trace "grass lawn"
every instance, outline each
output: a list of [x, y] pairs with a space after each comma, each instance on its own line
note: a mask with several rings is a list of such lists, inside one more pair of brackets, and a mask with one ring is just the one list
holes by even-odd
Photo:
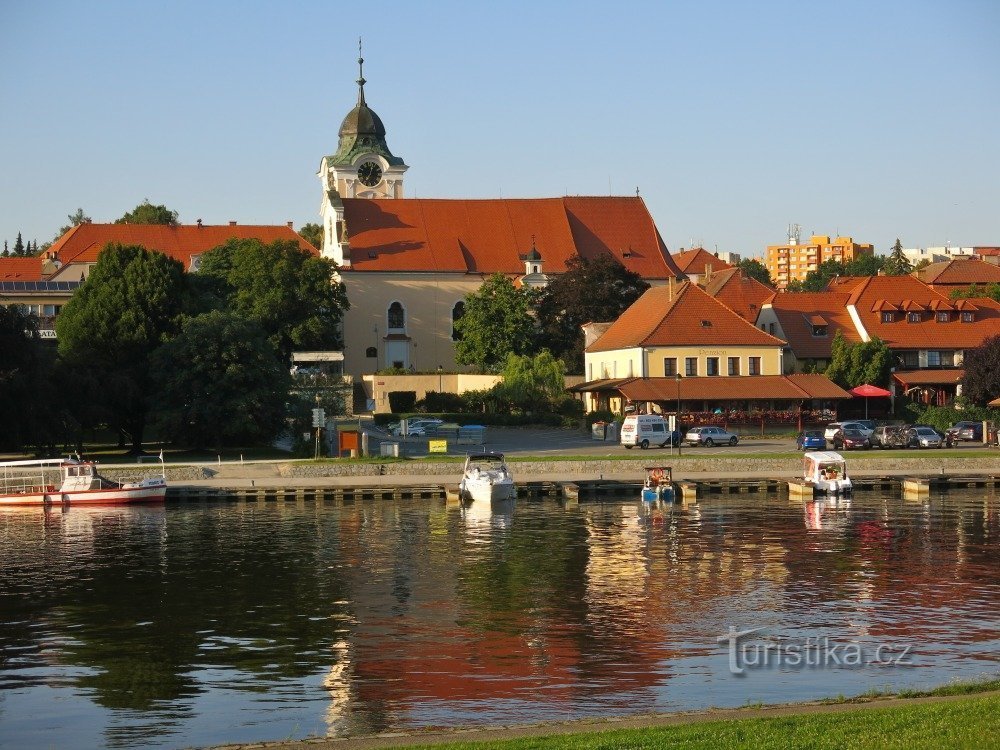
[[1000, 694], [990, 693], [965, 697], [946, 702], [849, 709], [838, 713], [809, 712], [810, 706], [795, 715], [727, 720], [713, 720], [670, 726], [545, 736], [499, 741], [434, 745], [436, 749], [503, 750], [595, 750], [682, 748], [689, 750], [704, 748], [746, 748], [783, 750], [787, 748], [808, 748], [817, 750], [851, 748], [860, 750], [890, 748], [1000, 748], [997, 714], [1000, 709]]

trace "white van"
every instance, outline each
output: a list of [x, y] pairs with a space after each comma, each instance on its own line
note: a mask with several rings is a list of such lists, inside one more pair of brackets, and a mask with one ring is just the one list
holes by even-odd
[[671, 443], [672, 437], [668, 422], [662, 415], [652, 414], [640, 414], [626, 417], [621, 429], [620, 442], [627, 450], [637, 445], [642, 449], [646, 449], [652, 444], [664, 447]]

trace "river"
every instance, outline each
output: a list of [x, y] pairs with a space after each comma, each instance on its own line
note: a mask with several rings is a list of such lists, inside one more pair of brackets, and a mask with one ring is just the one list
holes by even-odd
[[802, 700], [971, 679], [1000, 674], [1000, 499], [981, 490], [935, 496], [920, 502], [863, 494], [849, 502], [806, 502], [732, 494], [688, 506], [647, 507], [630, 500], [564, 506], [550, 499], [466, 510], [430, 500], [391, 502], [208, 502], [96, 509], [4, 509], [0, 516], [0, 747], [181, 747], [463, 725], [504, 724]]

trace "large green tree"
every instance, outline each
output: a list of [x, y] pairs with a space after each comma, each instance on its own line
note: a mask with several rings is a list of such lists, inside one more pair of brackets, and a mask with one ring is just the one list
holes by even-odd
[[593, 259], [575, 257], [568, 261], [566, 272], [554, 277], [538, 296], [534, 306], [540, 330], [538, 343], [565, 363], [568, 371], [577, 374], [584, 372], [584, 337], [581, 326], [588, 322], [609, 322], [615, 320], [650, 287], [639, 275], [632, 272], [606, 254]]
[[277, 241], [266, 245], [257, 239], [231, 239], [227, 243], [204, 254], [199, 269], [200, 285], [213, 287], [202, 292], [214, 295], [224, 308], [260, 325], [285, 362], [290, 362], [293, 350], [314, 349], [337, 349], [342, 345], [340, 330], [343, 314], [349, 307], [345, 287], [336, 277], [333, 263], [301, 249], [295, 240]]
[[745, 275], [769, 286], [773, 286], [769, 272], [765, 265], [759, 260], [755, 258], [745, 258], [736, 263], [736, 267], [742, 270]]
[[290, 372], [259, 326], [232, 313], [214, 311], [184, 320], [181, 332], [154, 352], [151, 358], [154, 391], [157, 395], [152, 417], [161, 438], [184, 443], [196, 448], [212, 448], [219, 450], [228, 445], [247, 445], [274, 437], [284, 427], [285, 405], [291, 382]]
[[889, 276], [900, 276], [910, 274], [913, 270], [913, 265], [904, 254], [901, 242], [899, 238], [897, 238], [889, 255], [885, 260], [883, 266], [883, 272]]
[[558, 400], [565, 392], [565, 365], [547, 350], [533, 356], [525, 355], [509, 354], [504, 364], [502, 372], [503, 379], [497, 389], [498, 395], [512, 407], [527, 411], [542, 411]]
[[307, 223], [302, 226], [298, 233], [305, 240], [319, 250], [322, 250], [324, 233], [323, 228], [320, 224], [312, 223]]
[[977, 348], [965, 350], [963, 363], [965, 372], [962, 382], [962, 388], [963, 396], [978, 404], [983, 405], [1000, 395], [1000, 336], [994, 336], [987, 339]]
[[181, 263], [157, 252], [151, 252], [142, 247], [112, 244], [103, 250], [85, 282], [64, 307], [56, 320], [59, 354], [67, 365], [81, 372], [81, 382], [101, 382], [100, 398], [109, 423], [124, 430], [130, 437], [133, 452], [141, 453], [151, 401], [157, 397], [151, 388], [150, 357], [155, 349], [177, 331], [185, 286], [185, 276]]
[[19, 305], [5, 306], [0, 305], [0, 449], [18, 449], [27, 444], [38, 444], [42, 425], [41, 414], [46, 403], [43, 366], [36, 317], [25, 313]]
[[157, 224], [174, 226], [178, 225], [178, 212], [170, 210], [164, 205], [153, 205], [147, 198], [134, 209], [128, 212], [114, 223], [119, 224]]
[[834, 338], [831, 348], [831, 360], [824, 373], [829, 378], [838, 385], [846, 389], [854, 388], [865, 383], [882, 387], [887, 387], [894, 359], [890, 350], [884, 341], [875, 337], [866, 342], [850, 343], [838, 331]]
[[511, 279], [504, 275], [497, 273], [488, 278], [476, 292], [465, 296], [465, 313], [454, 325], [461, 338], [456, 343], [456, 360], [459, 364], [472, 365], [484, 372], [499, 372], [509, 354], [525, 354], [531, 352], [534, 346], [534, 321], [530, 314], [531, 294], [528, 289], [516, 287]]
[[1000, 284], [996, 283], [991, 283], [983, 286], [977, 284], [973, 284], [967, 287], [952, 290], [949, 295], [951, 299], [985, 298], [992, 299], [996, 301], [1000, 301]]

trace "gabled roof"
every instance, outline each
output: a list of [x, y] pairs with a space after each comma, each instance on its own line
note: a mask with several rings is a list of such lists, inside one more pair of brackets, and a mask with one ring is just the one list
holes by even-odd
[[39, 257], [0, 257], [0, 281], [39, 281], [43, 279], [42, 268], [43, 259]]
[[[832, 342], [837, 332], [841, 333], [848, 342], [855, 343], [860, 342], [861, 338], [850, 316], [847, 306], [849, 295], [843, 292], [829, 292], [780, 293], [774, 294], [769, 303], [796, 358], [830, 359]], [[824, 325], [818, 319], [824, 320], [827, 327], [826, 336], [814, 336], [814, 325]]]
[[983, 284], [1000, 283], [1000, 266], [977, 259], [954, 259], [937, 263], [932, 263], [913, 274], [928, 285], [965, 286], [976, 284]]
[[140, 245], [149, 250], [158, 251], [183, 263], [185, 269], [190, 270], [192, 255], [199, 255], [223, 244], [232, 238], [241, 239], [256, 238], [267, 244], [280, 240], [295, 240], [302, 249], [318, 256], [319, 251], [287, 225], [183, 225], [103, 224], [86, 223], [74, 227], [56, 241], [48, 252], [56, 254], [63, 264], [96, 262], [98, 254], [109, 244]]
[[749, 322], [754, 323], [763, 304], [775, 293], [774, 289], [747, 275], [739, 268], [733, 267], [713, 274], [709, 280], [703, 280], [705, 291], [732, 309]]
[[760, 330], [690, 281], [650, 288], [613, 323], [604, 334], [585, 351], [591, 352], [608, 351], [640, 347], [689, 346], [784, 346], [784, 341]]
[[566, 197], [543, 199], [497, 199], [475, 200], [417, 199], [343, 199], [345, 221], [350, 247], [350, 271], [491, 273], [524, 274], [524, 257], [534, 245], [545, 261], [545, 274], [565, 272], [569, 259], [578, 256], [589, 259], [608, 254], [645, 279], [667, 279], [679, 273], [642, 199], [634, 197]]
[[673, 257], [677, 266], [684, 274], [693, 275], [704, 275], [710, 266], [713, 272], [734, 268], [729, 264], [699, 246], [686, 251], [675, 253]]

